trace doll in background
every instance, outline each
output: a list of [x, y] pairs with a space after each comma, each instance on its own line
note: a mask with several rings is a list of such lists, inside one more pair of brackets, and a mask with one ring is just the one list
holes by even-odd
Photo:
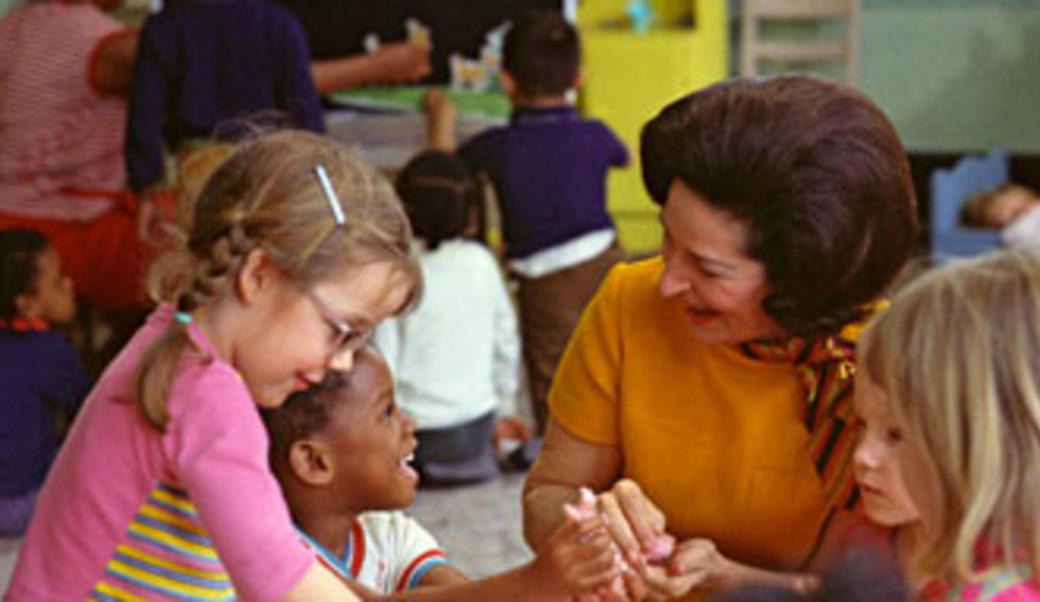
[[971, 227], [999, 229], [1002, 242], [1006, 247], [1040, 250], [1040, 196], [1034, 189], [1018, 184], [1008, 183], [991, 190], [975, 195], [965, 202], [961, 209], [960, 220], [962, 225]]

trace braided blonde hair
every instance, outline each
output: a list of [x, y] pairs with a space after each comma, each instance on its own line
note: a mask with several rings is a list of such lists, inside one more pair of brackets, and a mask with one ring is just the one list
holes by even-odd
[[[413, 287], [401, 311], [413, 304], [421, 293], [421, 271], [411, 248], [411, 231], [406, 215], [388, 182], [356, 154], [327, 138], [300, 131], [283, 131], [261, 135], [243, 144], [220, 165], [199, 192], [189, 221], [174, 243], [174, 247], [157, 261], [149, 276], [148, 290], [155, 300], [174, 304], [178, 311], [190, 312], [226, 295], [250, 252], [258, 249], [292, 281], [304, 287], [365, 265], [382, 261], [393, 261]], [[178, 361], [189, 345], [186, 326], [175, 322], [143, 355], [136, 380], [136, 402], [147, 423], [161, 431], [168, 421], [167, 396]], [[345, 226], [338, 227], [314, 170], [319, 164], [325, 168], [346, 217]]]

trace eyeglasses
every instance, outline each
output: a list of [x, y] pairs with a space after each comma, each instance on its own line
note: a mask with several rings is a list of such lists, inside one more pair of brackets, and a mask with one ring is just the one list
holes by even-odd
[[313, 304], [324, 321], [332, 328], [334, 335], [332, 356], [347, 352], [353, 352], [363, 347], [369, 339], [372, 333], [371, 329], [356, 329], [336, 317], [335, 312], [318, 296], [312, 290], [304, 288], [303, 292]]

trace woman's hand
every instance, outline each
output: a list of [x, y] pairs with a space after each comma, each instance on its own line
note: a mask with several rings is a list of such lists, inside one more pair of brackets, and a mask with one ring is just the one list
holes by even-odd
[[725, 557], [710, 539], [696, 538], [680, 542], [671, 558], [662, 565], [650, 565], [645, 567], [640, 576], [648, 589], [648, 600], [669, 600], [682, 597], [692, 591], [703, 592], [730, 591], [747, 586], [773, 587], [799, 595], [809, 594], [819, 587], [819, 578], [810, 574], [776, 572], [745, 565]]
[[598, 505], [613, 539], [620, 549], [625, 559], [634, 567], [642, 566], [649, 560], [659, 560], [672, 556], [672, 538], [665, 533], [665, 516], [642, 491], [638, 484], [629, 479], [620, 479], [608, 490], [598, 495]]
[[735, 564], [723, 556], [711, 540], [696, 538], [679, 543], [673, 554], [663, 565], [647, 565], [639, 572], [648, 590], [650, 598], [672, 599], [681, 597], [692, 591], [708, 591], [731, 586], [735, 581]]

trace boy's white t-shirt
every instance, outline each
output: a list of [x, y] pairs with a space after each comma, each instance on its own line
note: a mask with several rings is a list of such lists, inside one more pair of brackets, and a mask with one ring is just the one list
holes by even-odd
[[353, 524], [343, 555], [338, 557], [323, 547], [302, 531], [299, 532], [319, 554], [324, 563], [342, 575], [382, 594], [389, 594], [415, 588], [431, 568], [449, 563], [434, 538], [418, 522], [399, 511], [374, 511], [360, 514]]

